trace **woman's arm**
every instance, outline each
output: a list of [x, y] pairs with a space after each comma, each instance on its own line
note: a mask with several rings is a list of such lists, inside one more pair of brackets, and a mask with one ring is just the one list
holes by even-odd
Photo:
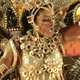
[[18, 53], [18, 52], [14, 43], [12, 39], [11, 38], [7, 44], [7, 48], [6, 46], [4, 53], [0, 59], [0, 74], [2, 75], [1, 77], [2, 79], [5, 74], [6, 76], [6, 74], [11, 68], [15, 68], [17, 63]]

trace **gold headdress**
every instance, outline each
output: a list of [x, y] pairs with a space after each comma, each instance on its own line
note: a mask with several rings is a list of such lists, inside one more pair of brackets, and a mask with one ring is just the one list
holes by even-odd
[[72, 2], [70, 4], [66, 13], [66, 15], [64, 19], [64, 21], [68, 26], [71, 25], [72, 25], [78, 22], [79, 20], [80, 22], [80, 0], [72, 0]]
[[46, 5], [51, 11], [52, 13], [53, 9], [53, 4], [52, 0], [27, 0], [25, 3], [25, 7], [29, 12], [30, 10], [30, 14], [27, 18], [29, 23], [33, 24], [34, 20], [34, 18], [36, 14], [41, 8], [46, 9], [45, 6]]
[[80, 21], [80, 4], [79, 4], [74, 8], [73, 15], [73, 22], [75, 23], [79, 21]]
[[[67, 7], [69, 6], [66, 0], [26, 0], [25, 3], [24, 7], [30, 12], [28, 18], [27, 16], [28, 22], [29, 23], [31, 24], [35, 26], [33, 26], [36, 30], [36, 28], [39, 29], [38, 26], [37, 27], [34, 21], [34, 18], [36, 14], [41, 8], [46, 9], [45, 6], [45, 4], [50, 11], [50, 13], [53, 13], [53, 10], [55, 10], [54, 14], [55, 13], [54, 17], [57, 19], [58, 19], [59, 22], [59, 20], [62, 21], [63, 21], [65, 14], [66, 10], [67, 12]], [[60, 24], [63, 26], [65, 25]], [[56, 21], [56, 22], [57, 22], [57, 21]]]
[[47, 10], [49, 11], [50, 9], [50, 13], [53, 13], [53, 9], [54, 9], [53, 5], [53, 1], [51, 0], [27, 0], [25, 3], [24, 7], [27, 11], [28, 9], [29, 15], [27, 17], [28, 23], [32, 25], [34, 30], [35, 35], [39, 38], [38, 32], [39, 28], [40, 27], [35, 24], [35, 19], [36, 15], [39, 11], [40, 10], [42, 9]]
[[45, 5], [47, 5], [52, 13], [54, 8], [55, 8], [55, 14], [56, 12], [55, 17], [59, 17], [57, 18], [61, 21], [63, 21], [66, 13], [67, 9], [71, 3], [67, 3], [69, 2], [66, 0], [25, 0], [25, 5], [24, 6], [29, 12], [30, 10], [30, 15], [26, 18], [28, 18], [28, 22], [31, 24], [35, 23], [34, 22], [34, 18], [35, 14], [39, 11], [40, 8], [45, 8], [44, 4]]

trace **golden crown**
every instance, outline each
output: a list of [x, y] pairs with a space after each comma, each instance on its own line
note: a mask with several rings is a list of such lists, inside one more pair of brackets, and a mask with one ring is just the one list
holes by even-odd
[[46, 4], [53, 2], [52, 0], [27, 0], [25, 3], [27, 11], [28, 10], [29, 10], [40, 7]]
[[51, 0], [27, 0], [27, 2], [25, 4], [26, 9], [29, 11], [30, 11], [30, 13], [28, 17], [27, 16], [28, 22], [28, 23], [33, 24], [34, 20], [34, 18], [37, 12], [42, 8], [46, 9], [45, 6], [46, 5], [51, 11], [52, 13], [53, 9], [53, 1]]

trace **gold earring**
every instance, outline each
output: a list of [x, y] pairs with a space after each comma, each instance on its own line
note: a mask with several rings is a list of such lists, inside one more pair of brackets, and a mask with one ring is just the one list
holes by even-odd
[[34, 30], [37, 38], [39, 39], [39, 33], [38, 35], [39, 26], [35, 26], [34, 28], [36, 28]]
[[35, 30], [38, 31], [39, 30], [39, 26], [35, 26]]

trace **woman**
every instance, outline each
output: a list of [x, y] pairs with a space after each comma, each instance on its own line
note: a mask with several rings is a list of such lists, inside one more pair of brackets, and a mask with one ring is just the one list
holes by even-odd
[[[5, 50], [5, 51], [4, 55], [5, 54], [13, 53], [14, 55], [14, 57], [12, 62], [12, 66], [14, 69], [16, 65], [17, 67], [17, 69], [19, 73], [20, 77], [21, 80], [64, 80], [63, 78], [62, 67], [63, 63], [63, 59], [62, 57], [64, 53], [64, 50], [62, 46], [62, 40], [61, 36], [59, 32], [59, 28], [58, 28], [56, 23], [55, 18], [56, 17], [54, 12], [53, 10], [54, 8], [52, 3], [48, 3], [47, 1], [47, 4], [44, 0], [44, 5], [41, 5], [39, 6], [39, 4], [36, 6], [38, 6], [40, 7], [35, 8], [33, 8], [34, 10], [31, 9], [32, 13], [31, 11], [31, 16], [27, 17], [28, 19], [28, 23], [32, 25], [33, 29], [28, 31], [26, 36], [18, 37], [17, 41], [13, 42], [13, 41], [11, 38]], [[18, 66], [17, 61], [20, 57], [19, 65]], [[35, 3], [37, 4], [37, 2]], [[15, 45], [16, 43], [16, 47]], [[16, 58], [17, 57], [19, 58]]]

